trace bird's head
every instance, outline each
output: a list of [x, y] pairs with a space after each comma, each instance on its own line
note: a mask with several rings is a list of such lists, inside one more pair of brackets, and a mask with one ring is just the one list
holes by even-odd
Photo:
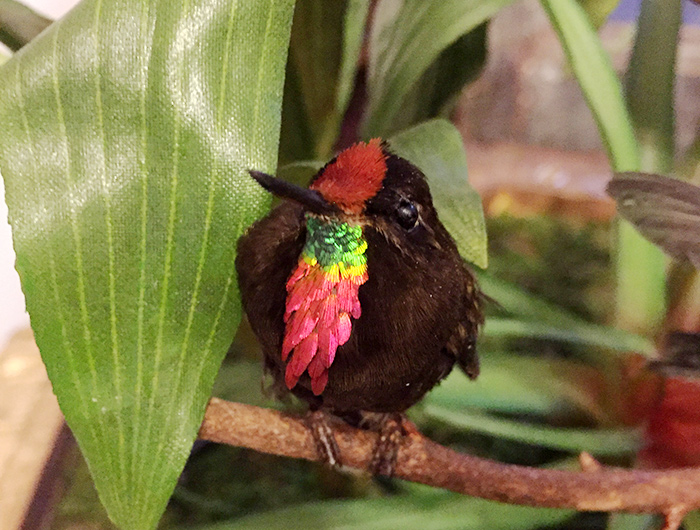
[[406, 160], [390, 152], [386, 143], [378, 139], [373, 139], [366, 143], [360, 142], [344, 150], [322, 168], [313, 178], [307, 189], [260, 172], [250, 171], [251, 175], [267, 190], [279, 197], [297, 202], [303, 206], [309, 215], [330, 222], [334, 221], [374, 228], [390, 242], [409, 253], [418, 245], [428, 242], [431, 247], [440, 247], [434, 228], [439, 223], [425, 177], [417, 167]]

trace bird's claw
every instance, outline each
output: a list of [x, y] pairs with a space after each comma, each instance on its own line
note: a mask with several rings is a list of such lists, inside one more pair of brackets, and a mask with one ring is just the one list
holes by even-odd
[[318, 456], [321, 461], [335, 468], [342, 467], [342, 462], [340, 455], [340, 451], [331, 428], [328, 415], [324, 412], [319, 410], [308, 412], [305, 420], [313, 438]]
[[369, 470], [372, 474], [377, 475], [393, 476], [400, 446], [405, 436], [409, 433], [411, 429], [404, 425], [404, 421], [414, 428], [416, 427], [401, 414], [395, 413], [381, 414], [377, 425], [378, 439], [373, 451], [372, 458], [369, 465]]

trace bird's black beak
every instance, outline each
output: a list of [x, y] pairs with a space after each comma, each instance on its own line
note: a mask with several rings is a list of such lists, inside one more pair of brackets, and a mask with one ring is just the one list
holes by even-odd
[[265, 189], [278, 197], [294, 201], [302, 205], [310, 212], [321, 215], [332, 215], [340, 213], [339, 208], [325, 199], [318, 191], [304, 188], [267, 174], [253, 170], [249, 170], [249, 174]]

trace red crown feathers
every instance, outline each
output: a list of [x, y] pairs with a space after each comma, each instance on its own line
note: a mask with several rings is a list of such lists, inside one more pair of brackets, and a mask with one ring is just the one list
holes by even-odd
[[362, 142], [357, 143], [341, 152], [334, 161], [327, 165], [322, 174], [309, 187], [318, 191], [328, 201], [334, 203], [347, 213], [355, 214], [363, 211], [365, 202], [376, 194], [381, 188], [386, 172], [386, 153], [382, 150], [380, 138], [375, 138], [366, 143]]

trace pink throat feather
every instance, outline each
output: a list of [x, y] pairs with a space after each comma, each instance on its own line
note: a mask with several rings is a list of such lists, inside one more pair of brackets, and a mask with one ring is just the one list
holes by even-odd
[[296, 268], [287, 283], [287, 299], [285, 316], [286, 328], [282, 348], [282, 360], [287, 362], [285, 380], [287, 387], [291, 390], [305, 371], [310, 375], [312, 392], [317, 396], [323, 392], [328, 382], [330, 368], [338, 349], [350, 339], [353, 319], [358, 319], [362, 315], [358, 289], [368, 278], [365, 252], [367, 245], [360, 226], [350, 226], [345, 223], [324, 222], [310, 217], [307, 221], [308, 232], [307, 243]]
[[[361, 311], [358, 288], [368, 280], [366, 251], [367, 245], [361, 226], [349, 224], [339, 219], [325, 220], [307, 214], [307, 239], [296, 268], [287, 282], [287, 299], [284, 319], [286, 326], [282, 347], [282, 360], [286, 362], [285, 383], [289, 389], [294, 388], [305, 371], [309, 373], [313, 394], [320, 395], [328, 385], [329, 371], [338, 349], [350, 339], [352, 330], [352, 319], [360, 319]], [[337, 205], [345, 214], [356, 215], [363, 211], [367, 200], [374, 196], [381, 188], [386, 172], [386, 154], [379, 139], [373, 139], [366, 143], [358, 143], [343, 151], [325, 167], [310, 188], [318, 191], [328, 201]]]

